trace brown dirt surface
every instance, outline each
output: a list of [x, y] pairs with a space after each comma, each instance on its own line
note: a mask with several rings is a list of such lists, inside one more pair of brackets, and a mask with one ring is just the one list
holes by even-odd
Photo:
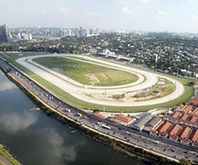
[[97, 77], [93, 74], [88, 74], [84, 75], [87, 76], [89, 78], [91, 85], [94, 85], [100, 82]]

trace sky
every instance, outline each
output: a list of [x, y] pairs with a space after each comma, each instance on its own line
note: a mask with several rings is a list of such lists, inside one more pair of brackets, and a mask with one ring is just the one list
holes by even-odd
[[90, 27], [108, 30], [112, 29], [113, 30], [142, 31], [167, 32], [181, 32], [198, 33], [198, 0], [0, 0], [0, 24], [6, 23], [10, 27], [66, 27], [73, 28], [82, 26], [83, 28]]

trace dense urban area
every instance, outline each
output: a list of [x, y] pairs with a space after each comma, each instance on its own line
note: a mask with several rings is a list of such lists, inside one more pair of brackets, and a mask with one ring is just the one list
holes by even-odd
[[191, 34], [179, 34], [171, 33], [137, 32], [115, 31], [110, 31], [100, 30], [97, 28], [92, 28], [88, 27], [85, 29], [81, 27], [79, 28], [10, 28], [6, 25], [1, 26], [0, 42], [5, 42], [0, 45], [0, 51], [31, 51], [38, 52], [61, 53], [74, 53], [78, 54], [89, 53], [96, 54], [101, 53], [121, 55], [131, 58], [130, 62], [163, 72], [179, 76], [184, 76], [197, 77], [198, 69], [198, 65], [197, 58], [198, 50], [197, 46], [198, 36]]

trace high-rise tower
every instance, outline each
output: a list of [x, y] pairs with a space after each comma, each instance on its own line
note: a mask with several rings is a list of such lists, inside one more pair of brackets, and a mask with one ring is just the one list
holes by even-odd
[[8, 42], [8, 27], [5, 23], [4, 25], [0, 26], [0, 42]]

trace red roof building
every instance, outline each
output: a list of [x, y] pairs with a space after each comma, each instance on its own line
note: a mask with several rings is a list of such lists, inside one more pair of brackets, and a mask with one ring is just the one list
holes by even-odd
[[125, 125], [130, 123], [136, 119], [129, 117], [122, 114], [117, 114], [119, 115], [115, 115], [111, 120], [119, 123]]
[[190, 141], [193, 143], [198, 143], [198, 129], [195, 129], [192, 133], [191, 138], [190, 136]]
[[197, 123], [197, 119], [198, 119], [194, 114], [190, 119], [189, 121], [192, 123]]
[[184, 121], [188, 118], [188, 114], [185, 113], [185, 115], [184, 113], [180, 119]]
[[154, 133], [158, 133], [159, 129], [160, 130], [164, 123], [164, 121], [162, 121], [151, 131]]
[[97, 117], [104, 119], [105, 117], [106, 119], [106, 117], [98, 112], [93, 113], [93, 115]]
[[191, 102], [193, 104], [197, 106], [198, 106], [198, 98], [194, 98]]
[[167, 135], [167, 131], [172, 125], [172, 123], [171, 123], [167, 121], [166, 123], [165, 121], [165, 123], [161, 128], [159, 131], [159, 134], [163, 135], [161, 136], [166, 136]]
[[179, 124], [177, 124], [173, 126], [169, 133], [169, 137], [176, 138], [177, 138], [177, 135], [182, 128]]
[[184, 127], [179, 135], [180, 140], [187, 139], [188, 139], [189, 135], [191, 134], [192, 130], [191, 128], [187, 126], [188, 127]]
[[181, 115], [181, 113], [177, 111], [175, 111], [171, 116], [171, 117], [176, 119], [180, 117]]

